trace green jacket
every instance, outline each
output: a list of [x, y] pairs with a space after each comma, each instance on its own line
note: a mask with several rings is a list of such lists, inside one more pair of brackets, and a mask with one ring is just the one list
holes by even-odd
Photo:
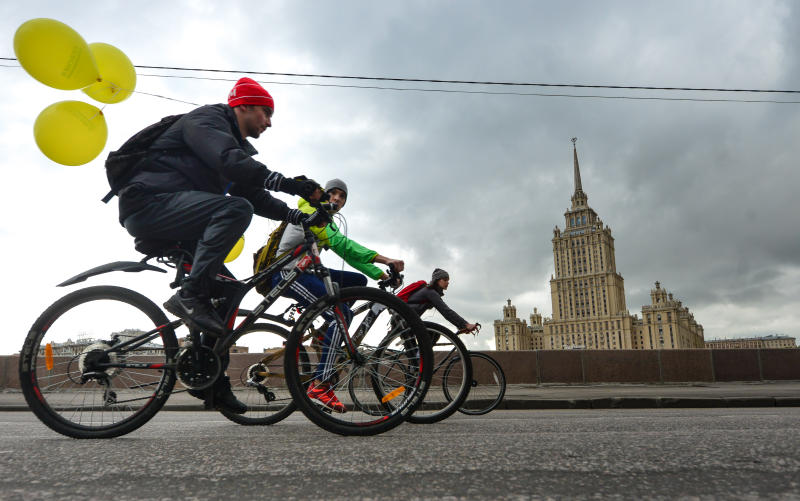
[[[378, 253], [348, 238], [340, 232], [337, 226], [332, 223], [322, 228], [315, 227], [311, 230], [317, 236], [318, 244], [321, 248], [330, 248], [348, 264], [357, 270], [363, 273], [373, 280], [378, 280], [383, 275], [383, 271], [372, 263]], [[302, 226], [289, 224], [284, 234], [279, 246], [278, 254], [293, 249], [303, 241]], [[316, 210], [306, 200], [301, 198], [298, 203], [299, 210], [310, 215]], [[288, 269], [295, 266], [294, 261], [287, 264]]]

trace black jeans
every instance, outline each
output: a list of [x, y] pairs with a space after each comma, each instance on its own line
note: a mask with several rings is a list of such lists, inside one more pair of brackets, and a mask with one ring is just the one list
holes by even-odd
[[214, 276], [221, 270], [225, 257], [249, 225], [254, 212], [252, 204], [247, 199], [198, 191], [188, 191], [172, 193], [144, 193], [134, 190], [123, 193], [120, 199], [120, 210], [128, 214], [122, 224], [132, 236], [140, 238], [169, 240], [196, 243], [192, 268], [182, 288], [192, 295], [208, 296]]

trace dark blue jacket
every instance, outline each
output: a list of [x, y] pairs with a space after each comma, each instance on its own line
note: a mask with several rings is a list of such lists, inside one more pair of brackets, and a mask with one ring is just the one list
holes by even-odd
[[[228, 193], [248, 199], [253, 205], [257, 215], [272, 219], [285, 220], [289, 209], [284, 202], [271, 196], [264, 188], [265, 180], [270, 173], [266, 166], [251, 157], [259, 152], [241, 135], [235, 113], [228, 104], [214, 104], [200, 107], [186, 114], [162, 134], [151, 146], [149, 159], [129, 181], [128, 186], [136, 184], [147, 193], [166, 193], [184, 191], [201, 191], [219, 194]], [[120, 222], [127, 217], [124, 203], [120, 203]], [[125, 188], [119, 191], [123, 200]]]

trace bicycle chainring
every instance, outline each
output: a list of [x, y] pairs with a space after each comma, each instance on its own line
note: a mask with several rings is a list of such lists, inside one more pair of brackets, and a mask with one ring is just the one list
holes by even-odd
[[177, 368], [177, 377], [183, 386], [191, 390], [203, 390], [208, 388], [214, 384], [222, 373], [222, 366], [220, 358], [210, 347], [202, 346], [196, 347], [183, 348], [178, 354], [176, 362]]

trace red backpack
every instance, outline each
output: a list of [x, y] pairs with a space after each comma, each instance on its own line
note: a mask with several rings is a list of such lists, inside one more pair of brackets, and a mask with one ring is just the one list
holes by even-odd
[[420, 280], [410, 284], [399, 291], [396, 295], [403, 301], [407, 303], [409, 298], [413, 293], [421, 288], [428, 283], [424, 280]]

